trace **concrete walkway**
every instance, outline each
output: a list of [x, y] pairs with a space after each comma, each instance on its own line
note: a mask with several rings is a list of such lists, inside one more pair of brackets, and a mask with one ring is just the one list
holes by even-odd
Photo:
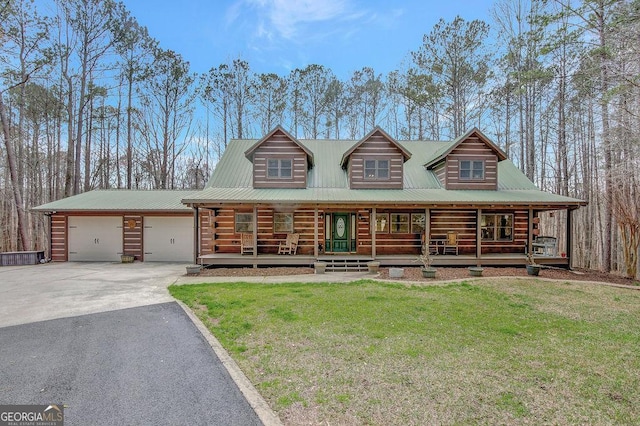
[[316, 282], [344, 283], [366, 279], [371, 279], [376, 276], [367, 272], [329, 272], [324, 274], [282, 275], [284, 276], [269, 276], [265, 275], [249, 276], [189, 276], [183, 275], [176, 278], [173, 284], [181, 285], [185, 284], [208, 283], [235, 282], [266, 283]]

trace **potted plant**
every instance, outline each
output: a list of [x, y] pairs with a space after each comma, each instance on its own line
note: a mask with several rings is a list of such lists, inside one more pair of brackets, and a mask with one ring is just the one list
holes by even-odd
[[432, 258], [431, 258], [428, 250], [423, 249], [422, 254], [418, 255], [417, 261], [421, 262], [422, 266], [421, 270], [424, 278], [435, 278], [436, 274], [436, 269], [431, 266], [432, 262]]
[[186, 268], [186, 272], [188, 275], [192, 275], [199, 274], [203, 266], [196, 264], [192, 265], [187, 265]]
[[526, 267], [528, 275], [534, 276], [538, 276], [540, 271], [541, 267], [540, 265], [535, 263], [535, 261], [534, 257], [532, 253], [527, 253], [527, 257], [529, 264], [526, 265]]
[[481, 277], [483, 272], [483, 268], [479, 266], [475, 266], [474, 268], [473, 266], [468, 268], [469, 272], [472, 277]]
[[314, 263], [315, 274], [324, 274], [326, 270], [327, 263], [325, 262], [318, 261]]
[[367, 263], [368, 268], [368, 272], [373, 274], [379, 272], [380, 262], [376, 261], [371, 261]]

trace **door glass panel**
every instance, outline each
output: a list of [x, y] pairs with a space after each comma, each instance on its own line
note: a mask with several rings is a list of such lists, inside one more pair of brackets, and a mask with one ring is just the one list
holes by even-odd
[[336, 222], [336, 236], [342, 239], [345, 235], [346, 226], [345, 221], [343, 217], [339, 217]]

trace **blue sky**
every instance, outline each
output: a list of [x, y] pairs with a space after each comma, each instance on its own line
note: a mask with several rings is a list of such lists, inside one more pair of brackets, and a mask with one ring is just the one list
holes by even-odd
[[151, 35], [160, 41], [162, 48], [176, 50], [191, 64], [192, 70], [201, 73], [230, 60], [239, 57], [248, 61], [253, 71], [263, 73], [272, 72], [285, 76], [290, 70], [314, 63], [329, 67], [340, 79], [347, 79], [353, 71], [369, 65], [378, 73], [387, 73], [399, 67], [410, 51], [418, 49], [422, 42], [422, 38], [441, 17], [450, 22], [458, 14], [466, 20], [481, 19], [489, 21], [491, 0], [401, 0], [397, 1], [371, 0], [157, 0], [124, 0], [125, 4], [140, 23], [148, 28]]

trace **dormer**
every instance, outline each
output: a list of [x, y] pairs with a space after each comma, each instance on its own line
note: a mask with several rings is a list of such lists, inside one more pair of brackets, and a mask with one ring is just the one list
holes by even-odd
[[348, 172], [350, 189], [403, 189], [403, 173], [404, 163], [412, 156], [409, 152], [379, 127], [377, 127], [345, 152], [341, 160], [341, 167]]
[[427, 169], [433, 171], [445, 189], [450, 190], [463, 189], [486, 190], [497, 190], [498, 174], [498, 162], [507, 159], [506, 154], [477, 128], [474, 128], [457, 139], [446, 149], [431, 161], [424, 165]]
[[303, 145], [279, 125], [245, 152], [245, 156], [253, 165], [253, 188], [307, 188], [307, 173], [309, 168], [313, 167], [313, 154]]

